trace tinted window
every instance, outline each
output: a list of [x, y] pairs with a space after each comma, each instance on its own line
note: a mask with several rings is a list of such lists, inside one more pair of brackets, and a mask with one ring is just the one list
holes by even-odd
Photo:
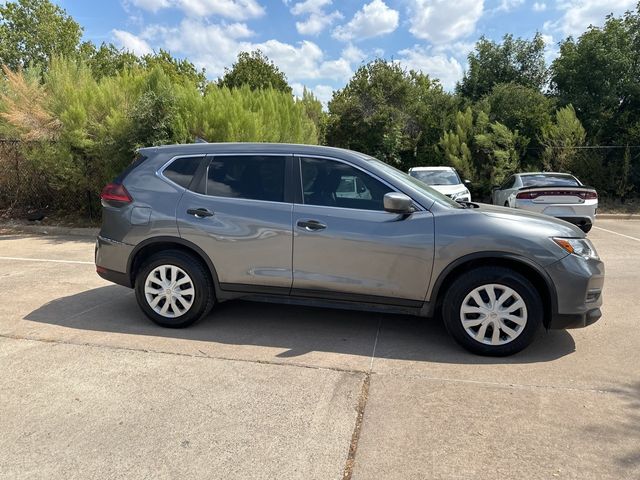
[[579, 182], [572, 176], [568, 175], [540, 174], [534, 175], [523, 175], [522, 179], [524, 187], [545, 186], [580, 186]]
[[305, 204], [337, 207], [372, 210], [384, 210], [383, 203], [383, 196], [392, 190], [381, 182], [360, 170], [340, 162], [325, 159], [301, 158], [303, 192]]
[[510, 189], [514, 187], [516, 181], [516, 177], [514, 176], [512, 176], [508, 178], [500, 188], [500, 189], [504, 190], [505, 189]]
[[258, 200], [283, 202], [284, 198], [284, 186], [285, 156], [220, 156], [214, 158], [209, 165], [208, 172], [206, 190], [207, 195]]
[[457, 173], [451, 170], [411, 170], [410, 175], [429, 185], [456, 185], [462, 183]]
[[186, 157], [182, 158], [178, 158], [165, 168], [163, 172], [164, 176], [179, 185], [185, 188], [188, 188], [198, 167], [202, 157]]

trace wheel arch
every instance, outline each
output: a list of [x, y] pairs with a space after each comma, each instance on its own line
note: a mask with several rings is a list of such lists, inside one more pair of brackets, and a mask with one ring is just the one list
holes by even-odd
[[194, 256], [206, 266], [214, 286], [216, 297], [218, 297], [220, 290], [217, 272], [213, 263], [209, 257], [202, 249], [193, 243], [178, 237], [162, 236], [147, 239], [137, 245], [130, 255], [127, 264], [127, 275], [132, 287], [135, 283], [135, 278], [139, 269], [150, 256], [158, 252], [169, 249], [183, 251]]
[[431, 291], [429, 305], [432, 306], [429, 313], [431, 316], [440, 311], [442, 299], [449, 286], [460, 276], [471, 269], [486, 266], [500, 266], [508, 268], [524, 275], [528, 280], [532, 282], [542, 298], [544, 315], [543, 324], [548, 329], [552, 318], [557, 312], [557, 293], [554, 283], [541, 266], [529, 259], [518, 255], [501, 252], [480, 252], [461, 257], [448, 265], [438, 276]]

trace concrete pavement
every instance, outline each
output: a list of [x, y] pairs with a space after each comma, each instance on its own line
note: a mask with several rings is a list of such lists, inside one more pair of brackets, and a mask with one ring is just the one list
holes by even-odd
[[221, 304], [207, 319], [186, 330], [167, 330], [154, 326], [140, 313], [130, 290], [103, 282], [93, 271], [93, 240], [79, 237], [18, 235], [0, 235], [0, 357], [4, 368], [0, 369], [0, 478], [275, 478], [326, 479], [352, 475], [354, 479], [465, 478], [640, 478], [640, 334], [635, 307], [640, 288], [636, 271], [640, 268], [640, 222], [600, 220], [590, 235], [607, 266], [604, 315], [597, 324], [582, 330], [542, 332], [533, 346], [512, 358], [494, 359], [473, 356], [456, 347], [439, 323], [409, 317], [240, 302]]

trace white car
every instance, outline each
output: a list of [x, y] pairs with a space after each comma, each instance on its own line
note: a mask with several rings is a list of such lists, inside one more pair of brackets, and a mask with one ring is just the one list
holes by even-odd
[[528, 210], [556, 217], [574, 224], [586, 232], [591, 229], [596, 217], [598, 202], [598, 196], [595, 189], [583, 185], [577, 178], [570, 174], [546, 172], [512, 174], [500, 187], [494, 187], [492, 194], [492, 204]]
[[409, 175], [419, 180], [452, 199], [458, 201], [471, 201], [471, 194], [467, 187], [471, 183], [468, 180], [462, 181], [454, 168], [446, 166], [414, 167], [409, 170]]

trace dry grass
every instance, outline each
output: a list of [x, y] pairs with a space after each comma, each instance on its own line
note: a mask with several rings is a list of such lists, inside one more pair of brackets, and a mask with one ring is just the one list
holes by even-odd
[[4, 109], [0, 116], [17, 129], [21, 134], [22, 139], [28, 141], [43, 141], [55, 139], [60, 131], [62, 125], [46, 107], [47, 103], [47, 93], [43, 87], [36, 82], [29, 82], [22, 71], [13, 72], [3, 64], [2, 68], [7, 78], [7, 90], [0, 95], [0, 101], [3, 105]]

